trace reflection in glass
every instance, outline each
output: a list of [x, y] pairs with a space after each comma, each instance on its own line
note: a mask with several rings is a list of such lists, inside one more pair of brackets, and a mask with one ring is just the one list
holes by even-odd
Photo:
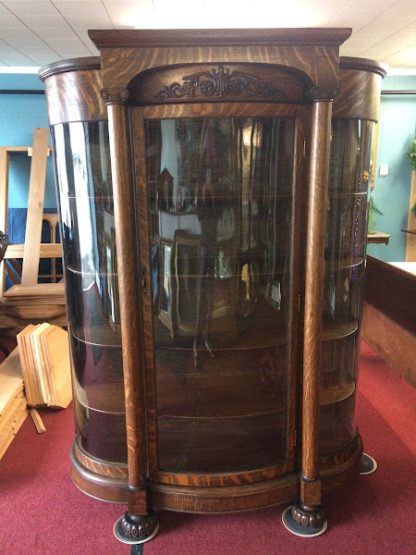
[[[329, 181], [325, 254], [326, 262], [324, 305], [323, 310], [324, 328], [332, 327], [334, 338], [322, 343], [321, 388], [320, 453], [326, 455], [348, 446], [356, 434], [354, 414], [355, 371], [357, 359], [358, 324], [361, 314], [363, 284], [366, 250], [368, 191], [373, 122], [361, 120], [340, 120], [333, 120]], [[338, 438], [338, 443], [334, 443], [334, 438]]]
[[100, 345], [121, 345], [119, 314], [118, 292], [115, 274], [85, 274], [66, 269], [66, 291], [68, 302], [68, 317], [73, 335], [81, 340]]
[[157, 382], [159, 466], [164, 470], [229, 471], [279, 464], [287, 459], [287, 394], [289, 363], [290, 270], [292, 239], [293, 168], [295, 124], [291, 118], [184, 118], [145, 121], [150, 230], [152, 245], [152, 265], [154, 346]]
[[55, 158], [61, 219], [61, 234], [63, 246], [64, 267], [72, 357], [74, 369], [74, 400], [76, 425], [79, 442], [86, 451], [97, 458], [117, 462], [126, 462], [126, 442], [123, 380], [114, 219], [108, 128], [106, 121], [76, 122], [54, 126]]

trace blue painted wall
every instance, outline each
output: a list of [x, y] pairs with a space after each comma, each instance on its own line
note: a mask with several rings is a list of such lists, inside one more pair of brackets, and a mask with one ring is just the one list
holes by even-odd
[[[0, 146], [31, 146], [33, 141], [33, 131], [35, 127], [48, 127], [46, 99], [44, 94], [0, 94]], [[26, 154], [16, 153], [11, 155], [11, 159], [9, 179], [9, 199], [8, 204], [9, 208], [27, 208], [27, 202], [31, 160]], [[17, 89], [30, 90], [34, 89], [43, 90], [43, 85], [37, 75], [9, 74], [0, 74], [0, 90]], [[56, 208], [56, 201], [54, 180], [51, 157], [48, 164], [45, 199], [45, 208]]]
[[[411, 177], [411, 169], [406, 158], [406, 153], [415, 134], [416, 118], [416, 96], [410, 95], [381, 95], [381, 106], [375, 186], [372, 196], [376, 206], [384, 215], [376, 215], [375, 229], [391, 234], [389, 245], [368, 245], [368, 253], [385, 261], [405, 261], [406, 235], [400, 230], [407, 227]], [[392, 76], [386, 78], [383, 83], [383, 90], [416, 90], [416, 77]], [[389, 176], [381, 177], [379, 173], [380, 164], [389, 164]]]

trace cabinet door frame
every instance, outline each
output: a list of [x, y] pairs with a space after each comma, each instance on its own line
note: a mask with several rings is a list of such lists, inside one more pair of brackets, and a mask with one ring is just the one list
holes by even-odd
[[[144, 291], [142, 304], [143, 336], [144, 379], [146, 384], [146, 413], [148, 478], [161, 484], [211, 486], [236, 485], [272, 479], [295, 471], [297, 462], [296, 443], [296, 422], [299, 410], [295, 398], [300, 399], [299, 386], [299, 370], [301, 362], [299, 347], [302, 342], [299, 315], [301, 309], [302, 285], [300, 277], [303, 269], [301, 262], [304, 245], [303, 230], [306, 164], [305, 159], [305, 135], [307, 127], [307, 108], [302, 105], [277, 103], [232, 103], [198, 103], [158, 105], [145, 107], [131, 107], [130, 112], [132, 134], [133, 168], [135, 173], [136, 215], [140, 265]], [[285, 462], [274, 466], [245, 471], [217, 473], [194, 473], [187, 471], [176, 472], [160, 470], [158, 462], [157, 413], [157, 395], [154, 345], [153, 336], [153, 314], [151, 288], [151, 249], [150, 226], [148, 211], [149, 203], [146, 164], [146, 154], [145, 121], [153, 119], [204, 118], [217, 118], [246, 117], [293, 118], [295, 122], [291, 235], [292, 237], [291, 261], [289, 325], [289, 368], [287, 398], [287, 445]]]

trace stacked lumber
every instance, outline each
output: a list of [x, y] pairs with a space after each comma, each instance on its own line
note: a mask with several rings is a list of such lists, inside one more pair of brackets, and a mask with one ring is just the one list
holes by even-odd
[[4, 292], [3, 304], [7, 309], [7, 315], [21, 321], [42, 321], [46, 319], [58, 325], [66, 325], [66, 307], [64, 293], [64, 282], [58, 283], [47, 283], [24, 286], [19, 284]]
[[46, 323], [35, 325], [31, 324], [25, 327], [17, 336], [18, 346], [27, 402], [31, 407], [39, 407], [43, 406], [57, 408], [67, 408], [72, 398], [70, 362], [68, 339], [68, 333], [60, 327]]
[[23, 423], [28, 413], [27, 405], [24, 390], [24, 385], [20, 363], [18, 348], [15, 348], [12, 352], [0, 365], [0, 459], [1, 459]]

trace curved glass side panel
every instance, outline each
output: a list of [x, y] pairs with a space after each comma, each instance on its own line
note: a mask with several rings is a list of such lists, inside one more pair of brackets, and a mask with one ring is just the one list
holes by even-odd
[[[367, 228], [368, 190], [373, 123], [365, 120], [341, 119], [333, 121], [330, 165], [325, 256], [326, 264], [323, 317], [324, 340], [322, 344], [321, 385], [320, 451], [324, 456], [346, 447], [356, 434], [354, 409], [359, 323], [361, 316], [366, 249]], [[332, 438], [337, 438], [336, 445]]]
[[295, 135], [295, 120], [291, 118], [197, 118], [145, 120], [147, 162], [148, 212], [152, 250], [151, 254], [154, 343], [146, 347], [153, 350], [156, 370], [159, 468], [169, 471], [220, 472], [247, 470], [286, 463], [288, 455], [288, 391], [290, 347], [291, 267], [293, 227], [293, 174]]
[[126, 462], [126, 443], [123, 376], [115, 237], [113, 198], [107, 121], [77, 122], [55, 125], [53, 129], [59, 205], [61, 218], [61, 234], [63, 246], [64, 270], [68, 311], [68, 319], [73, 365], [74, 401], [78, 439], [86, 452], [100, 459], [118, 462]]

